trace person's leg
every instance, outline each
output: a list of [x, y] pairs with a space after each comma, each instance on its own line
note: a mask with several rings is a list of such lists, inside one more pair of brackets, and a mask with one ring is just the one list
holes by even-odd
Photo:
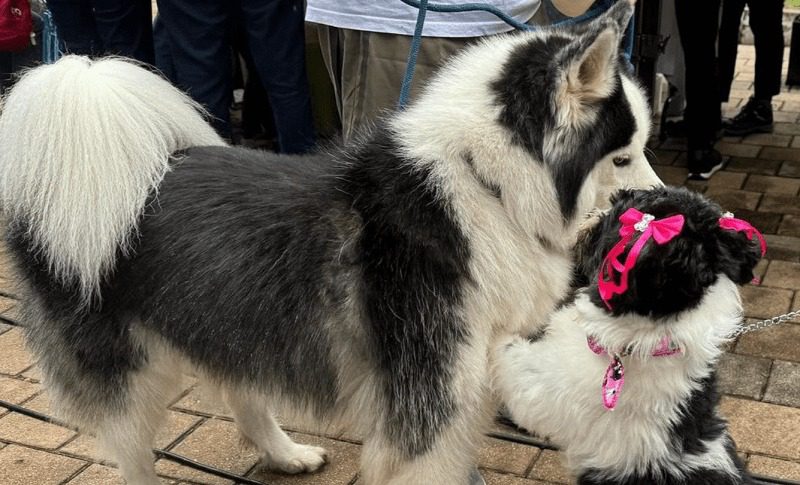
[[101, 41], [103, 54], [110, 54], [119, 55], [135, 59], [150, 64], [154, 64], [151, 0], [91, 0], [96, 31]]
[[223, 137], [231, 137], [230, 108], [232, 101], [231, 76], [231, 54], [229, 34], [229, 3], [222, 0], [208, 0], [200, 2], [191, 0], [158, 0], [158, 9], [164, 30], [169, 38], [173, 69], [178, 86], [188, 92], [190, 96], [205, 107], [214, 118], [212, 124]]
[[725, 131], [727, 135], [742, 136], [753, 133], [766, 132], [771, 132], [773, 128], [773, 116], [771, 103], [772, 97], [780, 92], [781, 73], [783, 52], [782, 15], [783, 2], [779, 0], [760, 0], [756, 2], [748, 1], [750, 16], [750, 26], [754, 37], [756, 60], [754, 82], [754, 93], [747, 103], [734, 118], [725, 122]]
[[171, 50], [171, 43], [168, 32], [165, 29], [162, 21], [160, 15], [156, 15], [153, 22], [154, 59], [156, 68], [168, 79], [173, 83], [177, 84], [177, 78], [174, 67]]
[[[370, 32], [365, 32], [342, 29], [344, 35], [343, 44], [344, 59], [342, 63], [341, 86], [343, 132], [345, 139], [352, 138], [361, 126], [367, 125], [378, 118], [383, 111], [397, 108], [401, 88], [406, 69], [411, 41], [411, 36]], [[467, 38], [444, 38], [426, 37], [422, 39], [410, 93], [411, 102], [417, 97], [423, 87], [447, 58], [462, 49], [471, 40]]]
[[754, 38], [756, 59], [754, 83], [754, 95], [756, 99], [771, 99], [771, 97], [780, 93], [781, 71], [784, 48], [784, 41], [782, 27], [782, 15], [784, 2], [780, 0], [759, 0], [755, 1], [749, 0], [748, 4], [750, 15], [750, 25]]
[[687, 127], [689, 177], [707, 179], [723, 166], [722, 157], [713, 147], [721, 121], [721, 112], [716, 57], [716, 45], [720, 4], [720, 0], [705, 0], [701, 2], [686, 0], [675, 0], [676, 17], [684, 54], [685, 66], [685, 85], [686, 107], [684, 116]]
[[728, 101], [731, 87], [735, 72], [735, 66], [738, 50], [741, 19], [745, 4], [745, 0], [722, 0], [722, 13], [719, 34], [718, 50], [719, 66], [720, 100], [724, 102]]
[[101, 51], [93, 19], [91, 3], [87, 0], [48, 0], [47, 5], [52, 14], [59, 35], [60, 43], [59, 49], [67, 54], [88, 55], [96, 55]]
[[250, 51], [256, 69], [268, 94], [274, 117], [280, 152], [285, 153], [303, 153], [308, 151], [315, 145], [315, 138], [309, 89], [305, 63], [305, 47], [303, 2], [299, 0], [280, 0], [269, 2], [261, 0], [243, 0], [241, 4]]

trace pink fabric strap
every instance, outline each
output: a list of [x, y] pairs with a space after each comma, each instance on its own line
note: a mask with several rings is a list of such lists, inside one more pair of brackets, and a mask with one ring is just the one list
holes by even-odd
[[[614, 295], [624, 293], [628, 287], [628, 276], [630, 271], [634, 266], [641, 251], [648, 240], [652, 239], [660, 245], [668, 242], [681, 233], [684, 223], [684, 216], [680, 214], [661, 219], [655, 219], [652, 215], [643, 213], [634, 208], [629, 208], [619, 218], [622, 225], [619, 231], [621, 239], [607, 254], [598, 277], [598, 288], [601, 298], [609, 309], [612, 308], [609, 301]], [[633, 239], [637, 231], [642, 233], [630, 249], [624, 262], [620, 262], [619, 258], [624, 253], [627, 246]], [[619, 283], [615, 282], [614, 272], [619, 273]]]
[[744, 232], [748, 239], [752, 240], [755, 235], [759, 239], [761, 250], [761, 255], [764, 256], [767, 249], [767, 245], [764, 237], [757, 229], [748, 222], [741, 219], [735, 218], [733, 213], [729, 212], [725, 212], [719, 220], [720, 227], [727, 230], [731, 230], [739, 232]]

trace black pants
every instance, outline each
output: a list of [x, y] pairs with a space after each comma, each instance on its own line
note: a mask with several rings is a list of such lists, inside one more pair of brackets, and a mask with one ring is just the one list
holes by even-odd
[[239, 18], [243, 22], [252, 59], [269, 98], [273, 113], [280, 151], [286, 153], [301, 153], [309, 150], [315, 142], [310, 97], [305, 65], [304, 11], [302, 0], [242, 0], [236, 3], [225, 0], [158, 0], [159, 16], [168, 39], [173, 74], [178, 85], [187, 90], [192, 97], [206, 107], [216, 120], [215, 126], [224, 137], [230, 134], [230, 109], [232, 97], [231, 27]]
[[152, 6], [150, 0], [48, 0], [47, 4], [52, 13], [62, 44], [59, 48], [67, 53], [97, 56], [112, 54], [133, 58], [149, 64], [153, 64]]
[[675, 0], [676, 17], [685, 61], [685, 88], [686, 108], [684, 114], [687, 130], [688, 150], [709, 149], [714, 142], [721, 122], [721, 112], [717, 66], [716, 46], [720, 6], [720, 0]]
[[782, 25], [783, 0], [723, 0], [722, 15], [719, 37], [720, 93], [722, 102], [728, 100], [734, 74], [739, 38], [739, 30], [742, 13], [746, 4], [749, 8], [750, 18], [749, 22], [754, 38], [756, 60], [754, 82], [754, 96], [763, 100], [780, 93], [781, 73], [784, 45]]

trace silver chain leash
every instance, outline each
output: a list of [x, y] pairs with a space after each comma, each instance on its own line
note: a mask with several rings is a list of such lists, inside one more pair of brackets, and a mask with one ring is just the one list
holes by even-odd
[[800, 316], [800, 310], [796, 310], [789, 313], [756, 322], [743, 326], [730, 336], [732, 338], [754, 331], [775, 326], [793, 319]]

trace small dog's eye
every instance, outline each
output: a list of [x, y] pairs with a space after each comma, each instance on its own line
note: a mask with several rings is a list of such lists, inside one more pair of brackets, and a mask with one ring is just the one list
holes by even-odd
[[621, 156], [614, 157], [613, 160], [614, 165], [619, 166], [624, 166], [628, 165], [631, 161], [631, 159], [630, 155], [619, 155]]

